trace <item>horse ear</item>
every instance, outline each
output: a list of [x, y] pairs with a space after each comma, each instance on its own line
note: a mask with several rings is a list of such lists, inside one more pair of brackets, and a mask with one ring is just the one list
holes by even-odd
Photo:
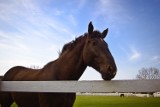
[[102, 32], [102, 37], [100, 37], [104, 39], [106, 36], [108, 32], [108, 28]]
[[92, 33], [94, 28], [92, 24], [92, 22], [90, 22], [88, 26], [88, 33], [91, 34]]

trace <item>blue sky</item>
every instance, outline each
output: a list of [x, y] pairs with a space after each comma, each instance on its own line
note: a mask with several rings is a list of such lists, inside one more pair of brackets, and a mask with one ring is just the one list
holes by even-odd
[[[2, 75], [11, 67], [16, 65], [20, 65], [29, 67], [32, 65], [43, 67], [47, 62], [54, 60], [58, 57], [58, 53], [62, 48], [64, 44], [73, 40], [77, 37], [87, 32], [88, 23], [92, 20], [95, 29], [102, 31], [107, 28], [109, 28], [109, 32], [107, 38], [105, 39], [109, 46], [111, 52], [115, 59], [118, 69], [115, 79], [134, 79], [139, 70], [143, 67], [155, 67], [160, 68], [160, 1], [158, 0], [66, 0], [1, 0], [0, 3], [0, 75]], [[99, 73], [93, 69], [88, 67], [87, 69], [81, 78], [81, 80], [98, 80], [102, 78]]]

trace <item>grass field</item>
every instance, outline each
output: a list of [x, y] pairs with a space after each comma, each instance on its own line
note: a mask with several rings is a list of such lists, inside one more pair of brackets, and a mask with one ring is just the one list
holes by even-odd
[[74, 107], [160, 107], [160, 98], [153, 98], [131, 97], [123, 97], [125, 98], [117, 97], [101, 96], [77, 96], [77, 99], [74, 105]]
[[[107, 96], [77, 96], [76, 101], [74, 105], [74, 107], [160, 107], [160, 96], [159, 98], [155, 98], [139, 97], [125, 97], [123, 98], [119, 97]], [[17, 107], [14, 103], [12, 106], [13, 107]]]

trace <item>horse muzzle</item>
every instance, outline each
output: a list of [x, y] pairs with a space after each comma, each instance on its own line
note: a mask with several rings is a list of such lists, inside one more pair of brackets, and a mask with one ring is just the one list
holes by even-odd
[[100, 70], [101, 74], [102, 74], [102, 78], [105, 80], [110, 80], [114, 78], [116, 74], [117, 70], [117, 68], [116, 67], [108, 66], [104, 66], [106, 67], [102, 67]]

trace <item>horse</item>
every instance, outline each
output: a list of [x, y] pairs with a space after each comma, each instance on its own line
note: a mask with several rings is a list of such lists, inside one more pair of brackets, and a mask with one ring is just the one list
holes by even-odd
[[[87, 67], [88, 66], [92, 67], [93, 68], [100, 73], [103, 79], [106, 80], [110, 80], [115, 77], [117, 70], [117, 68], [113, 57], [109, 49], [107, 44], [104, 39], [106, 36], [108, 32], [108, 28], [103, 31], [102, 34], [99, 30], [94, 30], [94, 26], [93, 26], [91, 21], [88, 25], [88, 32], [84, 34], [72, 41], [64, 45], [61, 52], [59, 56], [56, 60], [52, 61], [47, 64], [41, 69], [32, 69], [20, 66], [16, 66], [8, 70], [5, 74], [2, 80], [3, 81], [51, 81], [72, 80], [78, 80], [81, 76]], [[18, 106], [19, 107], [73, 107], [76, 98], [76, 94], [74, 93], [40, 93], [10, 92], [1, 92], [0, 95], [0, 99], [1, 107], [10, 107], [10, 105], [15, 101]]]

